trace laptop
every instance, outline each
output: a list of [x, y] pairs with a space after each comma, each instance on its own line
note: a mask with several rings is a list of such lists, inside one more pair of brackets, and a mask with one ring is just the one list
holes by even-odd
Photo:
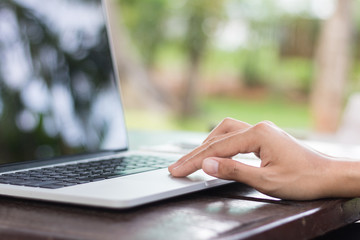
[[228, 183], [228, 181], [213, 178], [200, 171], [182, 179], [174, 178], [167, 171], [167, 166], [178, 159], [181, 155], [141, 151], [133, 152], [129, 149], [117, 76], [116, 66], [109, 41], [106, 6], [101, 0], [1, 0], [0, 5], [0, 195], [65, 203], [116, 209], [128, 208]]

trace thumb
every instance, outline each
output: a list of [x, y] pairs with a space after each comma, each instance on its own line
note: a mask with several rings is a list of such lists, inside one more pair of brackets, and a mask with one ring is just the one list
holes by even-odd
[[250, 166], [235, 160], [227, 158], [209, 157], [211, 158], [207, 158], [203, 161], [202, 168], [204, 172], [212, 176], [223, 179], [232, 180], [245, 183], [252, 186], [256, 185], [257, 180], [261, 175], [261, 168]]

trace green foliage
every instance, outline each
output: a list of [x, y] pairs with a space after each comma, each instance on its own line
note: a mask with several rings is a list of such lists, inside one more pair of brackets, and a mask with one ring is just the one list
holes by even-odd
[[278, 85], [286, 84], [286, 89], [297, 90], [307, 95], [311, 94], [310, 93], [312, 80], [313, 78], [313, 63], [311, 60], [303, 58], [289, 58], [280, 61], [277, 68], [273, 71], [274, 76], [278, 81]]
[[[219, 86], [230, 76], [241, 81], [241, 85], [250, 88], [266, 88], [268, 93], [286, 96], [294, 92], [301, 95], [299, 99], [304, 100], [309, 96], [314, 75], [314, 51], [319, 30], [323, 20], [311, 13], [310, 8], [292, 12], [281, 7], [283, 1], [239, 0], [221, 0], [217, 1], [199, 0], [120, 0], [125, 21], [131, 32], [134, 41], [143, 54], [145, 60], [150, 66], [166, 73], [173, 72], [180, 75], [177, 79], [184, 78], [188, 66], [193, 63], [194, 58], [200, 62], [200, 77], [202, 81], [218, 81]], [[298, 105], [282, 105], [280, 100], [267, 99], [266, 101], [257, 101], [252, 105], [253, 101], [230, 99], [220, 99], [210, 96], [209, 99], [200, 102], [199, 107], [203, 115], [197, 118], [181, 121], [174, 120], [171, 125], [175, 128], [181, 127], [197, 130], [201, 128], [201, 122], [207, 122], [211, 119], [219, 120], [234, 113], [234, 117], [249, 121], [253, 123], [264, 118], [269, 119], [283, 126], [309, 126], [308, 114], [303, 102]], [[216, 41], [214, 36], [218, 37], [230, 22], [239, 22], [245, 27], [245, 41], [235, 48], [223, 49]], [[350, 72], [352, 81], [349, 92], [359, 88], [359, 68], [356, 63]], [[355, 41], [359, 42], [360, 22], [360, 15], [354, 14], [356, 20], [355, 29]], [[358, 58], [360, 53], [358, 45], [355, 43], [354, 58]], [[360, 0], [355, 0], [355, 6], [359, 6]], [[311, 6], [308, 1], [302, 6]], [[234, 34], [240, 35], [235, 28]], [[198, 99], [204, 99], [203, 95]]]
[[[167, 0], [119, 0], [124, 20], [131, 33], [132, 39], [142, 54], [144, 61], [150, 69], [154, 67], [165, 69], [174, 68], [184, 72], [190, 57], [191, 62], [197, 61], [201, 58], [203, 69], [202, 74], [230, 71], [239, 75], [239, 79], [248, 87], [267, 86], [277, 89], [295, 88], [308, 95], [313, 72], [312, 67], [312, 59], [298, 56], [280, 56], [280, 45], [282, 41], [283, 31], [290, 27], [297, 27], [297, 22], [302, 23], [303, 17], [282, 12], [275, 1], [252, 1], [244, 0], [240, 1], [226, 0], [217, 1], [197, 0], [186, 0], [178, 2]], [[233, 15], [235, 10], [239, 17], [239, 21], [244, 21], [249, 31], [246, 46], [239, 48], [232, 52], [227, 53], [213, 44], [213, 33], [226, 23], [228, 15]]]
[[313, 77], [313, 60], [301, 57], [293, 57], [281, 58], [275, 48], [271, 47], [264, 47], [253, 50], [243, 50], [238, 53], [241, 57], [237, 59], [238, 63], [238, 70], [241, 76], [241, 80], [246, 86], [251, 88], [256, 87], [266, 87], [270, 89], [281, 90], [285, 91], [290, 90], [297, 90], [306, 95], [310, 93], [311, 81]]
[[223, 1], [193, 0], [188, 0], [185, 5], [183, 11], [183, 15], [184, 19], [187, 19], [186, 24], [187, 28], [186, 32], [184, 36], [185, 49], [190, 53], [190, 58], [195, 58], [200, 57], [204, 50], [207, 43], [207, 40], [216, 29], [218, 23], [222, 15], [222, 10]]
[[246, 86], [251, 87], [264, 86], [271, 83], [273, 75], [273, 72], [276, 68], [277, 60], [278, 62], [276, 51], [272, 48], [260, 48], [262, 49], [248, 50], [244, 50], [239, 52], [243, 57], [242, 61], [239, 66], [242, 77], [242, 81], [244, 82]]
[[[175, 46], [181, 49], [181, 54], [188, 55], [192, 58], [199, 58], [206, 46], [207, 40], [216, 28], [218, 23], [224, 15], [222, 9], [224, 0], [215, 1], [199, 0], [185, 0], [181, 2], [175, 2], [168, 0], [118, 0], [124, 21], [131, 34], [132, 40], [139, 49], [144, 61], [151, 68], [156, 62], [158, 54], [163, 50], [163, 46], [170, 44]], [[176, 25], [172, 24], [176, 21]]]
[[154, 63], [155, 58], [158, 50], [164, 42], [165, 29], [165, 23], [169, 13], [168, 0], [119, 0], [124, 21], [130, 32], [133, 40], [138, 47], [143, 57], [145, 63], [151, 67]]

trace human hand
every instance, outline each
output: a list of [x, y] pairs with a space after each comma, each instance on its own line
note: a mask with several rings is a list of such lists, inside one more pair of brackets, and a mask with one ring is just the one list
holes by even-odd
[[[202, 168], [207, 174], [223, 179], [234, 180], [245, 183], [266, 194], [285, 199], [291, 199], [304, 200], [341, 195], [341, 193], [334, 191], [335, 180], [334, 175], [335, 168], [333, 159], [318, 152], [302, 145], [294, 138], [270, 122], [262, 122], [253, 126], [243, 122], [228, 118], [226, 118], [215, 128], [205, 140], [203, 144], [184, 156], [175, 163], [169, 166], [170, 173], [175, 177], [184, 177]], [[230, 158], [239, 153], [250, 153], [252, 152], [261, 159], [261, 167], [255, 167], [244, 164]]]

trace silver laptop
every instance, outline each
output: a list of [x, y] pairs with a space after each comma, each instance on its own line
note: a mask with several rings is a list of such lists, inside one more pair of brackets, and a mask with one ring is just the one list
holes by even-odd
[[128, 151], [127, 137], [115, 68], [108, 39], [105, 8], [100, 0], [1, 0], [0, 5], [0, 195], [109, 208], [127, 208], [223, 184], [229, 182], [209, 177], [200, 170], [186, 178], [175, 179], [168, 173], [167, 166], [178, 159], [180, 155]]

